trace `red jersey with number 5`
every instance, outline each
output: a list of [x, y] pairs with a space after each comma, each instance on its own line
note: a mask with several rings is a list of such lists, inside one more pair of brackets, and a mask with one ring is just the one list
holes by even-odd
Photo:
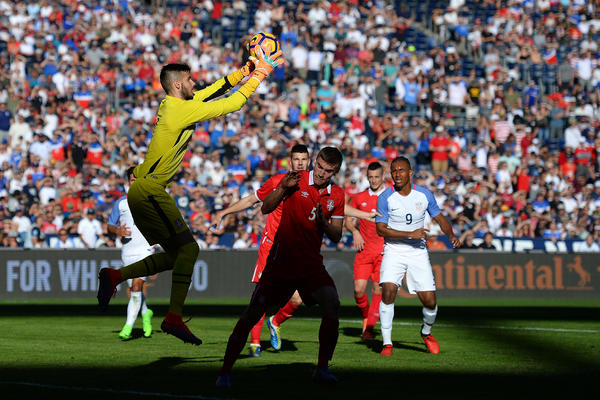
[[[286, 279], [300, 279], [310, 276], [314, 271], [324, 267], [323, 260], [320, 250], [324, 233], [323, 229], [317, 225], [316, 216], [316, 206], [320, 202], [325, 219], [344, 217], [344, 192], [340, 187], [330, 184], [320, 193], [313, 183], [313, 171], [302, 171], [297, 188], [282, 200], [282, 212], [281, 219], [267, 263], [263, 276], [267, 275], [280, 277]], [[282, 174], [272, 178], [279, 183], [284, 175]]]

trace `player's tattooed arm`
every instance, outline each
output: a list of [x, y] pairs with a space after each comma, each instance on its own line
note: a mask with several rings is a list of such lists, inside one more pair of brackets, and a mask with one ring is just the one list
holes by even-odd
[[275, 210], [284, 198], [288, 190], [295, 187], [300, 179], [301, 175], [299, 171], [289, 171], [283, 178], [280, 183], [278, 187], [266, 196], [261, 207], [261, 211], [263, 214], [267, 214]]

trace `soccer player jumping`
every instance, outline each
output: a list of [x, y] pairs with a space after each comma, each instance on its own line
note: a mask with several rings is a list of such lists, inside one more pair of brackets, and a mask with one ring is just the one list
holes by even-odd
[[254, 291], [249, 305], [242, 315], [229, 338], [222, 367], [216, 383], [217, 387], [229, 387], [231, 370], [246, 342], [250, 330], [259, 320], [269, 306], [285, 304], [296, 289], [307, 305], [319, 304], [323, 312], [319, 334], [319, 346], [318, 363], [313, 375], [313, 381], [324, 383], [338, 382], [328, 369], [328, 362], [332, 357], [337, 343], [339, 322], [339, 298], [334, 282], [325, 269], [320, 251], [324, 233], [334, 242], [341, 240], [344, 211], [344, 193], [341, 188], [330, 183], [331, 177], [339, 171], [342, 161], [342, 154], [337, 148], [325, 147], [318, 153], [313, 171], [292, 171], [272, 177], [273, 190], [263, 199], [262, 213], [270, 213], [283, 203], [280, 225], [273, 239], [273, 243], [262, 275]]
[[[190, 230], [171, 196], [165, 190], [180, 166], [197, 122], [220, 116], [239, 110], [262, 82], [283, 60], [280, 51], [269, 58], [257, 51], [257, 57], [242, 67], [201, 90], [195, 90], [195, 83], [190, 75], [190, 67], [184, 64], [168, 64], [161, 69], [160, 82], [167, 95], [159, 106], [156, 125], [143, 163], [134, 169], [136, 179], [129, 190], [127, 198], [135, 223], [150, 244], [159, 243], [166, 252], [154, 254], [119, 270], [105, 268], [100, 270], [99, 277], [98, 301], [101, 308], [106, 308], [119, 283], [130, 278], [152, 275], [173, 268], [169, 312], [160, 327], [163, 331], [189, 343], [198, 345], [203, 342], [189, 331], [182, 319], [182, 310], [191, 280], [194, 265], [198, 255], [199, 248]], [[229, 97], [214, 101], [236, 85], [249, 75], [248, 81]]]
[[380, 280], [382, 288], [382, 301], [380, 305], [380, 319], [383, 341], [382, 356], [392, 356], [393, 349], [391, 337], [395, 297], [405, 275], [408, 290], [412, 295], [416, 293], [423, 305], [423, 323], [421, 329], [421, 335], [429, 352], [435, 354], [440, 353], [439, 345], [430, 332], [437, 316], [436, 290], [434, 278], [426, 246], [427, 231], [423, 228], [426, 211], [440, 226], [455, 248], [461, 247], [461, 241], [454, 236], [451, 225], [441, 212], [432, 193], [427, 188], [410, 183], [413, 173], [409, 160], [404, 157], [397, 157], [392, 161], [390, 169], [394, 185], [386, 189], [378, 198], [377, 209], [381, 216], [376, 217], [376, 232], [385, 239], [384, 251], [381, 266]]
[[[379, 306], [381, 299], [381, 288], [379, 284], [381, 263], [384, 240], [377, 234], [375, 223], [368, 221], [360, 221], [358, 229], [354, 218], [346, 218], [346, 227], [353, 235], [353, 246], [358, 252], [353, 263], [354, 275], [354, 298], [363, 315], [363, 326], [362, 339], [366, 341], [373, 340], [374, 327], [379, 317]], [[377, 210], [377, 198], [385, 189], [383, 175], [383, 166], [378, 162], [371, 162], [367, 168], [367, 178], [369, 182], [369, 189], [352, 196], [351, 205], [360, 210], [370, 212]], [[366, 293], [367, 285], [369, 278], [372, 282], [372, 300], [370, 306], [368, 297]]]

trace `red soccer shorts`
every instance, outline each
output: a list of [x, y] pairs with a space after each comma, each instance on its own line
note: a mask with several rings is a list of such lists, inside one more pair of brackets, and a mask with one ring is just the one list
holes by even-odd
[[295, 278], [287, 279], [283, 276], [276, 273], [265, 273], [261, 278], [254, 291], [251, 301], [266, 304], [269, 306], [274, 305], [281, 307], [287, 303], [297, 289], [304, 303], [308, 306], [314, 305], [314, 301], [311, 294], [318, 289], [325, 286], [331, 286], [335, 288], [335, 283], [322, 265], [316, 272], [301, 278]]
[[380, 269], [382, 258], [381, 252], [369, 251], [364, 250], [357, 253], [353, 264], [354, 276], [354, 280], [364, 279], [365, 280], [371, 280], [378, 283], [380, 280]]

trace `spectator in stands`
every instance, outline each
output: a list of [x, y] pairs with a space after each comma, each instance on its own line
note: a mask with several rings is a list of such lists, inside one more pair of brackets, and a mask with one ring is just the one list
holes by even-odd
[[73, 239], [64, 228], [58, 231], [58, 237], [57, 239], [52, 246], [52, 248], [67, 249], [72, 249], [77, 247], [74, 240]]
[[483, 242], [477, 247], [481, 250], [498, 250], [492, 242], [494, 237], [492, 233], [488, 231], [484, 235]]
[[600, 251], [600, 246], [592, 234], [588, 234], [585, 240], [585, 242], [581, 243], [578, 250], [576, 250], [580, 252], [593, 253], [599, 253]]
[[[521, 237], [541, 237], [547, 226], [538, 224], [538, 219], [555, 218], [558, 228], [570, 237], [582, 236], [594, 224], [579, 212], [590, 201], [587, 186], [598, 180], [600, 139], [597, 110], [600, 104], [597, 34], [598, 4], [540, 1], [532, 7], [500, 2], [468, 3], [456, 0], [424, 17], [417, 13], [418, 22], [407, 18], [401, 6], [375, 1], [370, 8], [351, 3], [328, 8], [320, 1], [303, 8], [292, 2], [261, 6], [258, 14], [252, 2], [201, 2], [195, 12], [177, 3], [167, 14], [156, 13], [144, 2], [130, 2], [130, 7], [86, 7], [82, 14], [101, 21], [103, 36], [72, 35], [82, 22], [56, 24], [49, 18], [54, 42], [66, 44], [56, 51], [42, 30], [27, 33], [33, 40], [7, 45], [9, 57], [0, 69], [8, 84], [0, 87], [0, 109], [12, 113], [6, 149], [0, 144], [0, 168], [10, 210], [20, 204], [30, 221], [37, 221], [40, 210], [32, 205], [55, 196], [41, 196], [36, 183], [50, 178], [63, 210], [72, 213], [63, 220], [69, 231], [75, 228], [79, 211], [93, 206], [102, 218], [102, 200], [111, 191], [124, 192], [123, 184], [98, 186], [93, 193], [85, 194], [82, 183], [110, 170], [119, 173], [144, 154], [152, 113], [162, 98], [152, 66], [176, 56], [171, 48], [178, 47], [199, 83], [210, 81], [223, 69], [238, 67], [242, 60], [235, 56], [242, 36], [269, 25], [279, 37], [289, 64], [276, 72], [277, 82], [264, 90], [238, 122], [226, 117], [198, 128], [190, 149], [201, 147], [206, 157], [191, 152], [184, 157], [190, 161], [189, 174], [180, 176], [184, 185], [206, 188], [217, 197], [198, 193], [190, 197], [190, 206], [201, 199], [208, 219], [223, 197], [223, 182], [235, 198], [281, 169], [286, 148], [299, 141], [315, 149], [328, 142], [345, 146], [345, 161], [350, 167], [365, 159], [384, 159], [403, 152], [415, 158], [416, 172], [432, 168], [429, 144], [437, 137], [436, 126], [448, 132], [450, 148], [435, 157], [449, 155], [449, 166], [434, 177], [424, 176], [421, 183], [432, 187], [461, 173], [462, 186], [443, 189], [451, 204], [470, 214], [467, 225], [483, 236], [483, 224], [493, 206], [507, 205], [501, 217]], [[35, 27], [45, 16], [24, 11], [17, 3], [7, 1], [5, 31], [19, 31], [22, 17]], [[234, 185], [227, 177], [221, 161], [236, 154], [247, 173]], [[43, 8], [58, 13], [68, 12], [62, 2], [47, 0]], [[547, 216], [533, 212], [531, 205], [539, 200], [550, 204]], [[165, 33], [154, 34], [146, 26], [166, 26]], [[327, 93], [322, 92], [321, 80], [328, 83]], [[460, 130], [465, 132], [463, 144], [457, 137]], [[122, 134], [125, 143], [111, 138]], [[224, 35], [233, 29], [235, 37]], [[468, 197], [460, 191], [467, 186]]]
[[103, 233], [101, 223], [95, 218], [96, 212], [93, 208], [89, 208], [85, 213], [85, 217], [80, 220], [78, 224], [77, 231], [83, 244], [87, 248], [95, 248], [98, 240]]
[[460, 249], [477, 249], [478, 247], [473, 243], [474, 235], [473, 231], [469, 230], [466, 230], [460, 237], [461, 241], [463, 244]]

